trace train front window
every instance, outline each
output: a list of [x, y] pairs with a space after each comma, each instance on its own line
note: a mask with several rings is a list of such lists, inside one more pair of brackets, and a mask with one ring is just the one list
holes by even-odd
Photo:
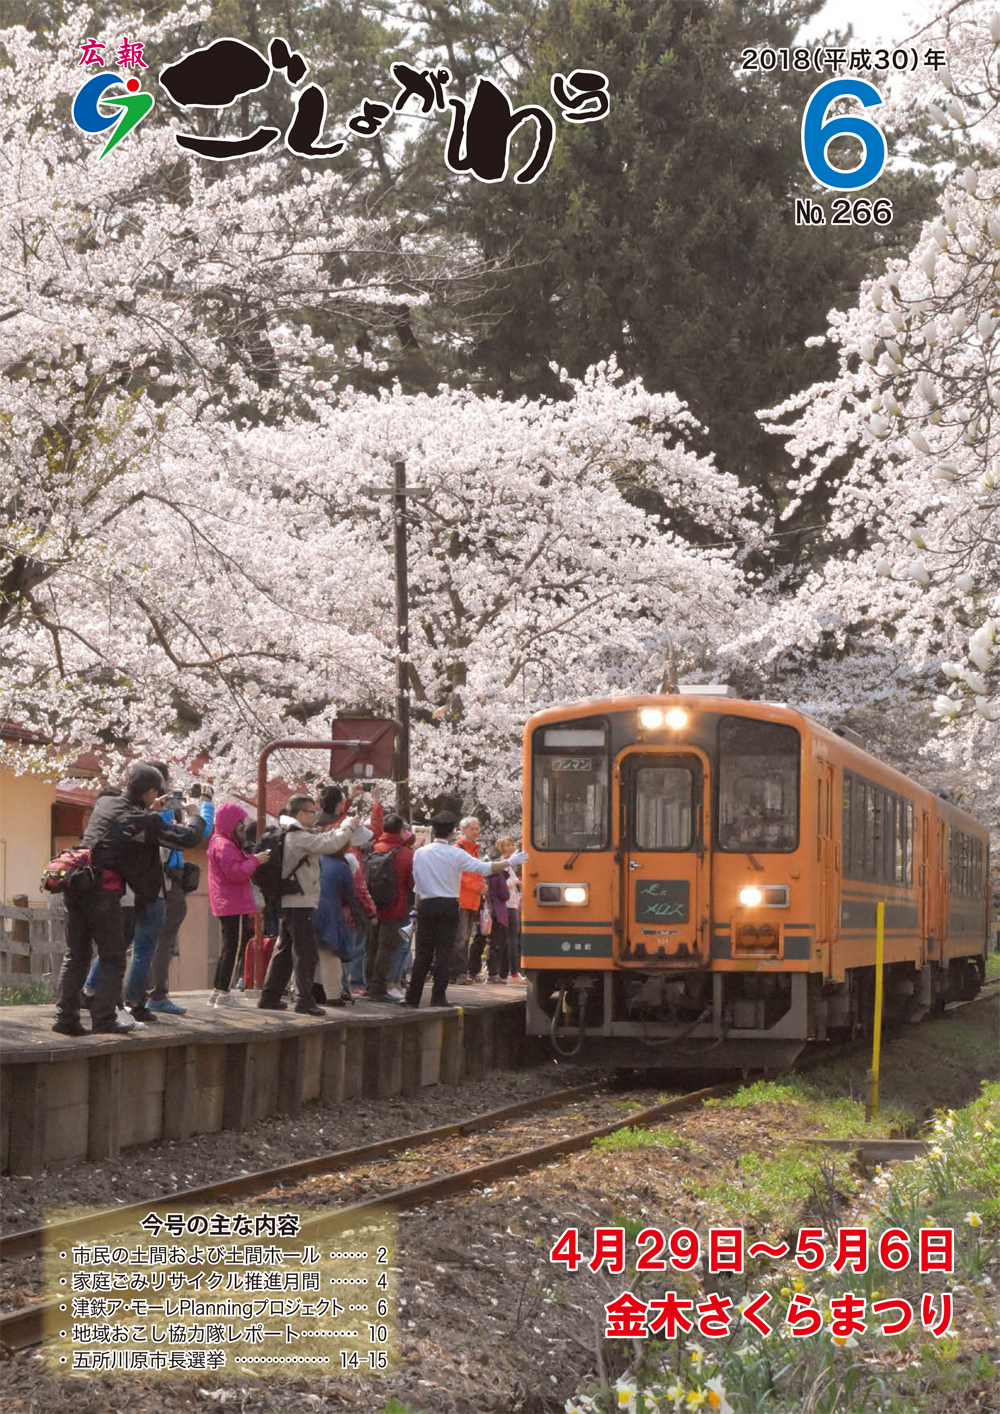
[[608, 847], [610, 764], [606, 723], [600, 720], [590, 719], [539, 729], [533, 738], [532, 843], [536, 849], [580, 851], [600, 850]]
[[642, 767], [634, 773], [633, 845], [640, 850], [669, 851], [686, 851], [692, 848], [694, 773], [689, 767]]
[[719, 733], [718, 846], [727, 852], [789, 852], [798, 846], [799, 773], [800, 737], [792, 726], [731, 716], [722, 720]]

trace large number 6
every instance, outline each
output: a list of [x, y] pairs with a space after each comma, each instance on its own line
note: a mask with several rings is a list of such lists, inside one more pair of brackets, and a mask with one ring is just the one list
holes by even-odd
[[[881, 175], [887, 160], [887, 144], [883, 133], [870, 118], [862, 116], [842, 116], [826, 121], [826, 115], [832, 103], [845, 96], [856, 98], [864, 108], [878, 107], [884, 101], [873, 84], [857, 79], [839, 78], [826, 81], [813, 92], [804, 111], [801, 127], [801, 144], [806, 167], [818, 183], [832, 189], [842, 191], [858, 191], [870, 185]], [[845, 134], [859, 138], [864, 148], [864, 158], [854, 169], [842, 170], [831, 165], [826, 158], [827, 147], [834, 138]]]

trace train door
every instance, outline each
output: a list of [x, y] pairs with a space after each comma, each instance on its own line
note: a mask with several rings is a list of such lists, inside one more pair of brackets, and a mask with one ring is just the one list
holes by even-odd
[[620, 960], [625, 965], [689, 966], [709, 961], [710, 917], [710, 851], [705, 847], [708, 824], [708, 762], [694, 751], [651, 753], [644, 750], [625, 754], [619, 762], [620, 807], [619, 818], [623, 932]]
[[936, 851], [937, 873], [935, 881], [937, 924], [937, 935], [940, 941], [940, 952], [939, 957], [942, 961], [946, 954], [949, 931], [950, 879], [949, 830], [945, 821], [939, 820], [937, 824], [937, 847]]
[[934, 884], [934, 866], [932, 844], [932, 825], [929, 811], [922, 810], [920, 816], [919, 891], [921, 915], [920, 929], [925, 962], [936, 957], [937, 923], [934, 912], [935, 889]]
[[819, 895], [818, 900], [818, 929], [817, 942], [824, 946], [830, 946], [835, 942], [839, 917], [840, 863], [840, 848], [834, 837], [835, 815], [834, 766], [824, 761], [820, 761], [817, 791], [817, 860]]

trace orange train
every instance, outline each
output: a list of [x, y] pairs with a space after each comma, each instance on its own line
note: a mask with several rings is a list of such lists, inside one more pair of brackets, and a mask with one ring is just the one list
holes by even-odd
[[847, 729], [829, 730], [788, 706], [736, 699], [725, 689], [702, 688], [674, 695], [584, 701], [538, 712], [526, 724], [524, 743], [524, 847], [531, 852], [522, 872], [522, 960], [528, 979], [528, 1034], [549, 1035], [558, 1054], [585, 1063], [698, 1069], [787, 1065], [811, 1039], [870, 1033], [874, 1015], [876, 906], [884, 901], [884, 1017], [913, 1019], [976, 993], [984, 977], [989, 915], [988, 831], [973, 817], [870, 755]]

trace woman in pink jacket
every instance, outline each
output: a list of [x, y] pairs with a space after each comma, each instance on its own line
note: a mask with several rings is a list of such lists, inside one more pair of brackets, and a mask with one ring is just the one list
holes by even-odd
[[246, 811], [234, 803], [226, 803], [217, 810], [207, 853], [209, 900], [212, 914], [221, 921], [222, 945], [214, 980], [214, 990], [209, 1000], [209, 1006], [239, 1006], [239, 1001], [230, 994], [230, 982], [239, 945], [241, 918], [256, 911], [250, 879], [259, 864], [267, 859], [268, 853], [247, 854], [245, 844]]

